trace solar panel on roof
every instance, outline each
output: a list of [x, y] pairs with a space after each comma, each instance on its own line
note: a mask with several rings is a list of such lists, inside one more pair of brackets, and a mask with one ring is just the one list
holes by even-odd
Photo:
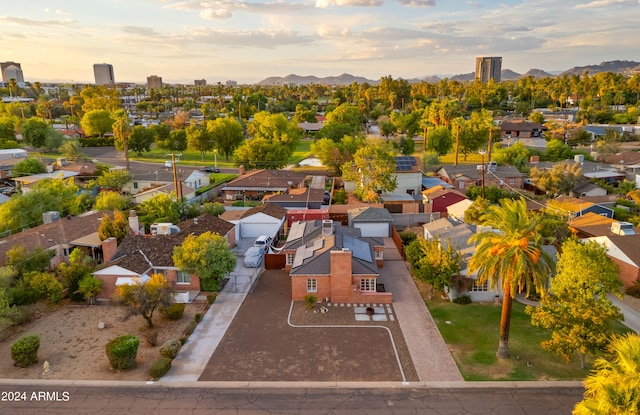
[[304, 222], [294, 222], [291, 227], [288, 239], [292, 241], [301, 238], [304, 234], [306, 223]]
[[354, 257], [370, 263], [372, 262], [371, 251], [369, 244], [365, 242], [346, 235], [343, 235], [343, 248], [346, 248], [352, 251]]

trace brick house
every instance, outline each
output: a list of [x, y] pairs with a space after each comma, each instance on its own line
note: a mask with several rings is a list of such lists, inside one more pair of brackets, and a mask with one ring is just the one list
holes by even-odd
[[207, 214], [204, 214], [179, 224], [180, 232], [176, 234], [164, 235], [128, 235], [118, 247], [114, 238], [105, 241], [105, 260], [108, 256], [107, 252], [112, 253], [110, 261], [92, 274], [102, 280], [102, 290], [98, 297], [100, 299], [111, 299], [118, 285], [145, 281], [151, 274], [162, 273], [169, 282], [173, 283], [176, 291], [182, 296], [175, 301], [186, 302], [192, 300], [200, 290], [200, 279], [196, 274], [180, 271], [173, 263], [173, 251], [175, 246], [180, 246], [186, 237], [190, 235], [199, 235], [209, 231], [224, 237], [231, 247], [235, 244], [235, 238], [234, 225], [221, 219]]
[[424, 203], [429, 207], [425, 207], [425, 212], [434, 212], [447, 213], [447, 207], [448, 207], [463, 200], [469, 199], [465, 195], [454, 189], [445, 188], [440, 185], [427, 189], [422, 192]]
[[292, 300], [300, 301], [310, 294], [320, 298], [327, 298], [330, 302], [347, 303], [392, 303], [392, 293], [384, 292], [382, 285], [378, 283], [379, 269], [383, 261], [383, 242], [372, 238], [362, 238], [359, 229], [350, 228], [327, 220], [299, 222], [293, 224], [283, 251], [287, 258], [286, 267], [290, 274], [292, 290]]
[[528, 121], [521, 120], [519, 121], [504, 121], [500, 124], [501, 136], [502, 139], [517, 138], [539, 138], [543, 137], [543, 133], [548, 128], [540, 124]]
[[597, 242], [606, 248], [608, 257], [619, 267], [619, 278], [625, 288], [633, 285], [640, 280], [640, 234], [633, 234], [629, 235], [611, 235], [588, 238]]

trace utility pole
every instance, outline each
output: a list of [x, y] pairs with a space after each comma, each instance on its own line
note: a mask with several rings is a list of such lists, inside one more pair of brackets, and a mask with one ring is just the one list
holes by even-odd
[[482, 166], [481, 164], [482, 169], [481, 173], [482, 177], [482, 183], [481, 181], [482, 187], [482, 198], [485, 199], [485, 167], [484, 158], [485, 152], [484, 150], [480, 150], [479, 152], [481, 155], [481, 160]]

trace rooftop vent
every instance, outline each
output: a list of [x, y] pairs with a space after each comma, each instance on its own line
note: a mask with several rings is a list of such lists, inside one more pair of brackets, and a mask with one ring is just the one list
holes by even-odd
[[611, 225], [611, 231], [613, 234], [623, 236], [632, 235], [636, 234], [633, 228], [633, 224], [628, 222], [613, 222]]
[[322, 223], [322, 236], [324, 237], [329, 236], [333, 234], [333, 221], [331, 220], [323, 220]]
[[43, 223], [46, 224], [56, 221], [60, 219], [60, 212], [56, 211], [49, 211], [43, 213]]

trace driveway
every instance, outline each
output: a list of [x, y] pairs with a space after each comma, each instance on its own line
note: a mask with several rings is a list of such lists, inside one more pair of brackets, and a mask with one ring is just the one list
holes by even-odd
[[345, 327], [317, 328], [311, 327], [291, 327], [288, 323], [288, 316], [291, 305], [291, 294], [290, 281], [286, 272], [269, 270], [263, 273], [254, 291], [249, 294], [200, 377], [200, 381], [402, 381], [403, 379], [389, 334], [385, 329], [370, 327], [349, 328]]

